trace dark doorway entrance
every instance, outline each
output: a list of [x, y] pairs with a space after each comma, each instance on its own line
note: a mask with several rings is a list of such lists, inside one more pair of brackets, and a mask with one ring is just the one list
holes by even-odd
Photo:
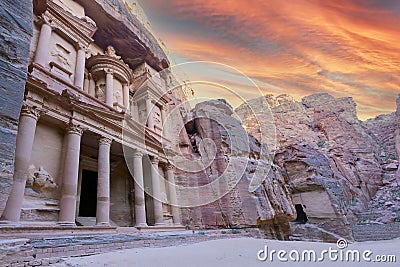
[[297, 215], [297, 217], [295, 221], [293, 222], [297, 222], [300, 223], [305, 224], [308, 220], [307, 216], [303, 209], [303, 205], [300, 204], [296, 204], [295, 207]]
[[96, 217], [97, 197], [97, 189], [98, 173], [90, 171], [84, 170], [82, 172], [82, 179], [81, 190], [79, 210], [79, 217]]

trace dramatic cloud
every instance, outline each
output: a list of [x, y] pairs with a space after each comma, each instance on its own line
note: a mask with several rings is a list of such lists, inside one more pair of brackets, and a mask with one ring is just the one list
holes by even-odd
[[189, 1], [179, 0], [166, 1], [156, 0], [148, 0], [140, 2], [152, 22], [153, 29], [166, 43], [173, 56], [179, 60], [206, 60], [219, 62], [233, 66], [253, 78], [263, 91], [276, 94], [287, 93], [297, 98], [313, 93], [328, 92], [338, 97], [351, 96], [356, 100], [360, 117], [365, 118], [393, 111], [395, 106], [395, 97], [400, 91], [400, 1], [380, 0], [307, 0], [289, 1], [255, 0], [242, 1], [196, 0]]

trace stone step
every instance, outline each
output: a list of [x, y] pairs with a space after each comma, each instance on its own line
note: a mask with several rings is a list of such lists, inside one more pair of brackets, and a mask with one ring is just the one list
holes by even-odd
[[[76, 220], [77, 225], [80, 226], [95, 226], [96, 224], [96, 217], [77, 217]], [[110, 219], [110, 225], [114, 227], [118, 227], [119, 226]]]
[[371, 221], [374, 221], [383, 216], [384, 216], [384, 214], [380, 212], [363, 212], [365, 213], [360, 213], [356, 215], [357, 219], [357, 223], [360, 224], [370, 224]]
[[400, 223], [392, 223], [388, 224], [358, 224], [353, 227], [353, 237], [355, 241], [361, 241], [359, 242], [366, 241], [387, 240], [396, 238], [400, 237]]

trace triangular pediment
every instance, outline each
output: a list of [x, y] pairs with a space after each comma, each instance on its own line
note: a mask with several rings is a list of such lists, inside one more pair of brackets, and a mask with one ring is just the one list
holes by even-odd
[[34, 3], [35, 12], [43, 21], [50, 21], [53, 27], [54, 27], [61, 33], [70, 39], [77, 43], [81, 43], [87, 45], [92, 42], [94, 42], [92, 38], [97, 29], [96, 23], [93, 20], [86, 16], [81, 18], [75, 16], [70, 12], [66, 10], [52, 1], [46, 0], [39, 0]]

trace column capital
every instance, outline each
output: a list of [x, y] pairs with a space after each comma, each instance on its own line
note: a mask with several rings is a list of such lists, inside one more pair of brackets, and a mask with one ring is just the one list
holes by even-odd
[[138, 150], [134, 150], [133, 157], [136, 158], [142, 158], [144, 154], [142, 151]]
[[107, 75], [108, 74], [114, 75], [114, 70], [109, 68], [105, 68], [104, 71]]
[[66, 129], [68, 134], [75, 134], [81, 136], [82, 136], [83, 132], [83, 128], [81, 126], [71, 123], [69, 123]]
[[158, 166], [159, 161], [160, 161], [158, 156], [149, 156], [150, 160], [152, 164], [157, 164]]
[[102, 137], [98, 138], [98, 140], [100, 145], [111, 145], [112, 141], [112, 139], [105, 137]]
[[166, 163], [168, 164], [165, 164], [166, 169], [169, 170], [174, 170], [175, 168], [176, 167], [172, 164], [170, 163]]
[[77, 42], [79, 43], [75, 43], [75, 48], [78, 50], [82, 50], [86, 52], [87, 48], [88, 47], [84, 44]]
[[46, 10], [45, 12], [40, 15], [38, 19], [39, 19], [38, 21], [39, 23], [48, 25], [52, 27], [52, 28], [54, 27], [53, 18], [52, 14], [48, 11]]
[[45, 113], [43, 109], [37, 107], [33, 107], [26, 104], [23, 104], [20, 115], [22, 116], [26, 116], [31, 117], [37, 121], [42, 114]]

